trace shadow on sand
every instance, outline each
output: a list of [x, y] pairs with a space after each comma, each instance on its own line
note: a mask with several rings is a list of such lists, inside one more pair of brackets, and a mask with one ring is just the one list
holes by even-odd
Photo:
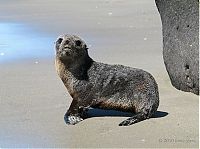
[[[131, 113], [118, 111], [114, 110], [110, 110], [96, 109], [90, 108], [92, 109], [89, 109], [87, 113], [88, 113], [89, 118], [96, 117], [101, 117], [110, 116], [125, 117], [130, 117], [134, 115], [134, 114]], [[168, 115], [168, 113], [163, 111], [157, 111], [153, 116], [152, 118], [159, 118], [164, 117]]]

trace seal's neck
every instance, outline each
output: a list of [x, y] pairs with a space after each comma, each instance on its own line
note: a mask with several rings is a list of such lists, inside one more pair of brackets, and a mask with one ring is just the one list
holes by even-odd
[[73, 61], [61, 60], [61, 61], [65, 67], [67, 71], [69, 71], [76, 79], [81, 80], [87, 80], [88, 78], [87, 70], [88, 72], [88, 70], [91, 66], [93, 62], [93, 60], [88, 56], [86, 57], [78, 58], [78, 59]]

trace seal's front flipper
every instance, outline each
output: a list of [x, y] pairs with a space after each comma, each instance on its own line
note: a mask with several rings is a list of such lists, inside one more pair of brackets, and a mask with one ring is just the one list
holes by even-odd
[[78, 113], [79, 111], [80, 116], [84, 119], [88, 118], [88, 113], [90, 106], [85, 107], [83, 106], [79, 106]]
[[143, 114], [145, 113], [139, 113], [135, 115], [134, 116], [127, 119], [120, 123], [119, 126], [128, 126], [141, 121], [146, 119], [145, 115]]
[[64, 117], [64, 119], [66, 123], [66, 124], [73, 125], [74, 125], [87, 118], [87, 113], [89, 106], [84, 105], [84, 104], [79, 102], [79, 100], [75, 99], [74, 98], [67, 112]]
[[69, 115], [69, 116], [66, 114], [65, 113], [64, 119], [66, 123], [66, 124], [70, 125], [74, 125], [78, 123], [84, 119], [79, 116]]

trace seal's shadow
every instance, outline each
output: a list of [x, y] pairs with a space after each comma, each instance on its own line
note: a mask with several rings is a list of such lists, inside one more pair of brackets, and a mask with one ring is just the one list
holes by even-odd
[[[88, 117], [88, 118], [97, 117], [113, 116], [120, 117], [130, 117], [134, 115], [132, 113], [124, 112], [113, 110], [107, 110], [92, 108], [91, 108], [87, 111]], [[153, 116], [152, 118], [159, 118], [164, 117], [168, 115], [168, 113], [163, 111], [157, 111]]]
[[151, 117], [154, 118], [159, 118], [167, 116], [169, 113], [167, 112], [162, 111], [158, 111]]

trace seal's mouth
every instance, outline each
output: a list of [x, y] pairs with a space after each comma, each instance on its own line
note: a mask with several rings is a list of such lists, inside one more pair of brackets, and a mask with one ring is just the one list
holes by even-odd
[[61, 55], [64, 56], [70, 56], [72, 52], [72, 49], [68, 47], [64, 48], [63, 48], [61, 52]]
[[60, 52], [59, 52], [62, 57], [69, 56], [71, 56], [73, 53], [72, 47], [70, 46], [66, 46], [62, 48], [61, 48]]

